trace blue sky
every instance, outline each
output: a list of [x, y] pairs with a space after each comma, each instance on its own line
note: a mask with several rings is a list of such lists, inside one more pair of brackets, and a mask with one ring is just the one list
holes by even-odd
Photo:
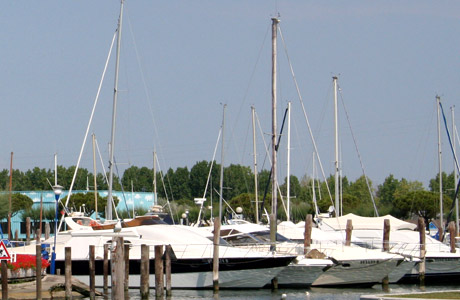
[[[152, 167], [152, 151], [157, 150], [162, 170], [193, 165], [200, 160], [211, 160], [222, 120], [222, 103], [226, 103], [225, 163], [252, 165], [251, 104], [255, 107], [264, 134], [271, 132], [270, 37], [271, 16], [280, 15], [280, 27], [285, 43], [279, 39], [278, 122], [288, 101], [292, 102], [291, 172], [299, 177], [312, 173], [312, 145], [286, 57], [287, 51], [294, 71], [326, 174], [333, 173], [333, 131], [332, 76], [338, 75], [341, 92], [366, 172], [376, 186], [390, 174], [426, 183], [437, 174], [436, 95], [440, 95], [450, 123], [450, 107], [456, 104], [460, 95], [460, 30], [459, 1], [264, 1], [168, 1], [126, 0], [119, 85], [120, 90], [115, 151], [120, 170], [132, 165]], [[82, 1], [2, 1], [0, 13], [0, 36], [2, 40], [0, 83], [1, 114], [0, 169], [9, 169], [10, 151], [14, 152], [13, 167], [18, 169], [53, 168], [53, 155], [57, 152], [59, 165], [70, 166], [76, 163], [119, 13], [119, 0]], [[112, 59], [107, 72], [91, 132], [95, 132], [105, 164], [110, 133], [114, 65]], [[340, 124], [343, 173], [352, 181], [362, 174], [343, 109], [340, 104]], [[444, 133], [443, 138], [443, 169], [450, 173], [454, 167]], [[82, 166], [92, 170], [92, 150], [90, 139], [83, 154]], [[285, 177], [286, 143], [279, 152], [280, 178]], [[259, 167], [266, 160], [260, 133], [257, 139]]]

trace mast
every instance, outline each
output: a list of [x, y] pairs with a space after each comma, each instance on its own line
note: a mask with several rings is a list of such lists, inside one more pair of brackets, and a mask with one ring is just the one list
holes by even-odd
[[287, 221], [290, 221], [290, 137], [291, 109], [291, 103], [289, 100], [288, 105], [288, 124], [287, 145], [287, 180], [286, 185], [287, 183], [287, 192], [286, 190], [287, 196], [287, 214], [286, 212], [287, 217]]
[[97, 201], [98, 200], [97, 197], [98, 193], [97, 192], [97, 180], [96, 161], [96, 153], [95, 149], [96, 145], [95, 140], [95, 135], [93, 132], [92, 136], [93, 150], [93, 160], [94, 186], [94, 190], [95, 208], [95, 215], [96, 219], [100, 219], [98, 218]]
[[13, 239], [12, 235], [11, 226], [12, 208], [12, 175], [13, 169], [12, 171], [13, 161], [13, 152], [11, 152], [10, 163], [10, 167], [9, 186], [9, 198], [8, 196], [9, 201], [8, 220], [8, 237], [11, 241]]
[[223, 189], [223, 185], [224, 165], [224, 136], [225, 120], [225, 116], [226, 104], [224, 104], [223, 107], [222, 129], [222, 134], [221, 153], [221, 160], [220, 179], [220, 186], [219, 205], [219, 219], [222, 223], [222, 209]]
[[[455, 111], [455, 106], [451, 106], [452, 130], [452, 138], [453, 142], [452, 147], [453, 145], [454, 159], [454, 190], [455, 192], [457, 188], [458, 178], [458, 174], [456, 161], [457, 157], [456, 150], [456, 133], [455, 118], [454, 109]], [[459, 231], [459, 207], [458, 198], [457, 198], [453, 200], [455, 201], [456, 214], [456, 234], [458, 237]]]
[[[442, 178], [442, 154], [441, 141], [440, 110], [440, 97], [436, 95], [437, 107], [437, 118], [438, 140], [438, 156], [439, 178], [439, 189], [440, 217], [440, 225], [442, 229], [444, 228], [443, 215], [443, 205]], [[441, 235], [439, 238], [442, 239]]]
[[334, 95], [334, 114], [335, 136], [335, 159], [334, 163], [335, 169], [335, 206], [336, 216], [339, 216], [340, 214], [339, 189], [339, 152], [338, 129], [338, 116], [337, 93], [337, 77], [335, 76], [333, 77]]
[[115, 71], [114, 88], [113, 103], [112, 126], [111, 136], [110, 149], [109, 172], [109, 184], [108, 188], [107, 209], [107, 220], [112, 220], [112, 205], [113, 201], [112, 197], [113, 181], [114, 154], [115, 144], [115, 133], [116, 113], [118, 93], [119, 62], [120, 58], [121, 32], [122, 27], [123, 5], [124, 0], [121, 0], [119, 22], [118, 21], [117, 38], [116, 58]]
[[158, 204], [157, 197], [157, 189], [156, 172], [156, 155], [157, 155], [155, 150], [154, 149], [153, 156], [153, 184], [154, 202], [156, 204]]
[[254, 171], [254, 181], [255, 201], [255, 205], [256, 209], [255, 212], [256, 224], [259, 224], [259, 215], [258, 194], [258, 177], [257, 179], [258, 173], [257, 166], [256, 137], [255, 116], [255, 107], [251, 106], [252, 115], [252, 119], [253, 139], [253, 151]]
[[[272, 18], [272, 207], [271, 212], [276, 219], [277, 213], [277, 167], [276, 169], [277, 161], [276, 157], [277, 133], [276, 115], [277, 97], [277, 83], [276, 79], [277, 65], [277, 27], [280, 20], [276, 18]], [[274, 227], [276, 231], [276, 223]]]

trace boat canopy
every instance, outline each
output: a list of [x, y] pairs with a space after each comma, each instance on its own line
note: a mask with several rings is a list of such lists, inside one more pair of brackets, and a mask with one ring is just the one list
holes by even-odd
[[382, 230], [384, 225], [384, 220], [389, 218], [390, 222], [390, 231], [401, 230], [415, 230], [417, 227], [417, 225], [412, 223], [400, 220], [390, 215], [387, 215], [379, 217], [363, 217], [350, 213], [340, 217], [325, 218], [321, 219], [323, 230], [326, 226], [332, 230], [343, 230], [346, 228], [347, 220], [352, 220], [353, 230], [362, 230], [373, 229]]

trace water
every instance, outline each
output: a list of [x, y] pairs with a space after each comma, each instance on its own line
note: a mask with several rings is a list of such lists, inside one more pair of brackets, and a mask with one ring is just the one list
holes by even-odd
[[[225, 290], [220, 290], [218, 294], [213, 296], [213, 290], [173, 290], [170, 298], [164, 298], [170, 300], [197, 299], [198, 300], [225, 300], [229, 299], [242, 300], [280, 300], [285, 293], [287, 300], [325, 300], [329, 299], [338, 300], [359, 300], [361, 295], [378, 294], [387, 294], [438, 291], [458, 289], [458, 285], [428, 286], [421, 288], [417, 285], [398, 285], [389, 285], [389, 290], [384, 291], [380, 285], [376, 285], [371, 288], [320, 288], [298, 289], [281, 289], [273, 292], [269, 289]], [[139, 289], [130, 289], [125, 299], [141, 299]], [[151, 289], [150, 299], [155, 299], [155, 290]], [[110, 299], [110, 294], [106, 297], [100, 297], [97, 299]]]

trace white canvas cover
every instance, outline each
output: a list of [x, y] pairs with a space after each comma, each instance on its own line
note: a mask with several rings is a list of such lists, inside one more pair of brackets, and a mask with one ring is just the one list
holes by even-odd
[[390, 231], [401, 230], [415, 230], [417, 227], [417, 225], [407, 222], [398, 219], [390, 215], [387, 215], [379, 217], [364, 217], [356, 215], [349, 213], [349, 214], [336, 218], [335, 217], [329, 218], [325, 218], [321, 219], [322, 227], [323, 229], [327, 229], [325, 227], [332, 230], [345, 230], [346, 228], [347, 220], [352, 220], [352, 225], [354, 230], [367, 230], [365, 229], [383, 230], [384, 222], [385, 218], [390, 220]]

